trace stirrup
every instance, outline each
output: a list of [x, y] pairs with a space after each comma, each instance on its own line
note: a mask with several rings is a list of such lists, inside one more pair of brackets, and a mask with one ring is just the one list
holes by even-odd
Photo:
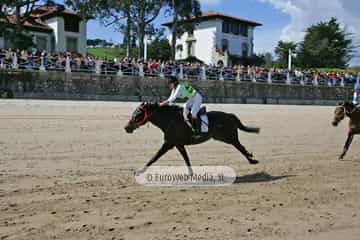
[[202, 136], [203, 135], [199, 132], [193, 132], [192, 137], [192, 138], [197, 139], [201, 138]]

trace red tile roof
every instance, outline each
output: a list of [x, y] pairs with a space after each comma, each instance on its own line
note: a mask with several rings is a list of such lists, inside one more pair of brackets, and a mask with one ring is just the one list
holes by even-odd
[[74, 15], [79, 17], [79, 16], [76, 12], [69, 9], [65, 9], [58, 6], [48, 6], [44, 5], [46, 6], [41, 6], [33, 10], [31, 14], [32, 17], [37, 18], [47, 19], [58, 15]]
[[[39, 19], [30, 18], [22, 25], [26, 28], [30, 30], [40, 31], [45, 32], [51, 32], [53, 31], [52, 28], [51, 28]], [[16, 25], [16, 16], [14, 15], [9, 15], [11, 16], [7, 16], [7, 20], [3, 18], [1, 20], [0, 18], [0, 23], [8, 24], [12, 25]]]
[[[213, 11], [206, 11], [208, 12], [203, 12], [202, 15], [196, 18], [195, 17], [191, 17], [190, 19], [181, 20], [184, 22], [190, 21], [194, 21], [196, 19], [202, 21], [200, 20], [204, 20], [218, 18], [226, 20], [236, 21], [239, 22], [246, 23], [253, 26], [262, 26], [262, 24], [257, 22], [241, 18], [228, 15], [219, 12]], [[173, 24], [173, 22], [166, 22], [161, 25], [171, 27]]]
[[[40, 6], [32, 11], [29, 15], [29, 17], [26, 22], [25, 20], [24, 27], [30, 30], [46, 32], [51, 32], [53, 31], [44, 21], [50, 18], [55, 16], [74, 15], [80, 18], [76, 12], [72, 11], [73, 10], [64, 9], [58, 6]], [[11, 16], [7, 16], [7, 19], [2, 18], [2, 20], [0, 17], [0, 23], [8, 24], [12, 25], [16, 25], [16, 16], [14, 15], [9, 15]]]

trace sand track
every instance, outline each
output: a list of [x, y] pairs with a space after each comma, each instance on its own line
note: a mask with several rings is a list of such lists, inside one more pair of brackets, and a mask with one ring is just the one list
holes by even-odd
[[[187, 148], [193, 164], [224, 165], [234, 168], [238, 177], [235, 185], [224, 187], [180, 188], [153, 188], [141, 186], [135, 183], [132, 171], [143, 166], [162, 144], [162, 134], [155, 127], [145, 126], [132, 135], [125, 134], [123, 127], [137, 103], [3, 100], [0, 105], [0, 239], [198, 239], [360, 239], [360, 166], [359, 152], [360, 142], [356, 137], [345, 161], [337, 161], [346, 137], [346, 121], [337, 128], [331, 128], [333, 108], [313, 106], [208, 105], [209, 110], [220, 110], [236, 113], [244, 123], [261, 127], [261, 135], [240, 134], [240, 140], [255, 156], [261, 163], [253, 167], [232, 147], [219, 142], [211, 141], [205, 144]], [[159, 160], [158, 165], [184, 165], [179, 153], [173, 150]]]

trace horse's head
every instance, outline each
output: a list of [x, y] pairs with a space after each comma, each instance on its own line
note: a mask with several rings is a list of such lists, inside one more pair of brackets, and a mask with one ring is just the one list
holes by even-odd
[[334, 127], [338, 126], [339, 122], [341, 122], [345, 117], [348, 110], [349, 104], [348, 102], [339, 102], [336, 107], [334, 113], [334, 118], [332, 122], [332, 124]]
[[126, 132], [128, 133], [132, 133], [138, 128], [144, 125], [148, 122], [152, 115], [154, 110], [158, 107], [158, 104], [156, 102], [155, 104], [149, 103], [142, 103], [141, 105], [136, 108], [131, 117], [131, 118], [125, 127]]

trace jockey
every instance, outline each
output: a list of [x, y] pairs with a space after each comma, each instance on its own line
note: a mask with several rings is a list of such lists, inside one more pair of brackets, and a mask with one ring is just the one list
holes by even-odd
[[[197, 115], [200, 109], [202, 102], [202, 98], [201, 94], [192, 87], [185, 83], [179, 83], [177, 77], [171, 76], [168, 81], [168, 85], [171, 91], [170, 97], [166, 100], [160, 103], [160, 107], [174, 103], [178, 99], [187, 99], [187, 100], [183, 107], [183, 116], [185, 121], [192, 130], [195, 136], [200, 136], [201, 132], [201, 120], [198, 119]], [[192, 122], [188, 119], [188, 115], [191, 110]]]
[[360, 83], [357, 83], [355, 86], [354, 92], [353, 95], [353, 104], [358, 107], [359, 107], [360, 101]]

